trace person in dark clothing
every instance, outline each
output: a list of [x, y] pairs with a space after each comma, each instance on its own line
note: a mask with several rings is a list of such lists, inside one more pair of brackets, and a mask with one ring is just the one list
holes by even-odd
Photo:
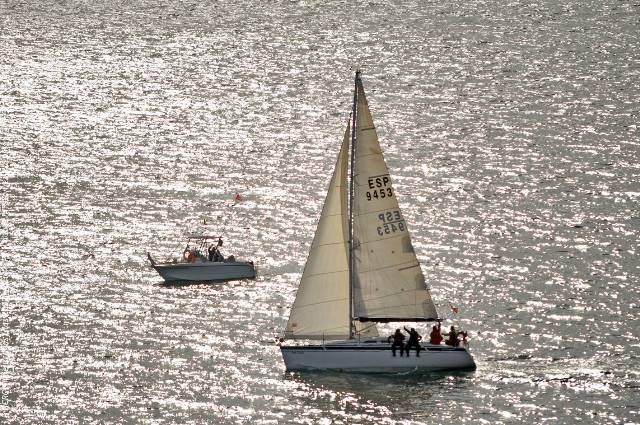
[[447, 345], [455, 347], [458, 345], [458, 335], [456, 331], [454, 326], [451, 326], [448, 338], [445, 342], [446, 344]]
[[404, 328], [409, 334], [409, 338], [407, 343], [405, 346], [405, 351], [408, 358], [411, 347], [416, 347], [416, 355], [418, 358], [421, 348], [419, 341], [423, 339], [419, 334], [414, 328], [408, 329], [405, 326]]
[[396, 355], [396, 347], [400, 347], [400, 354], [401, 358], [403, 355], [404, 345], [403, 340], [404, 342], [405, 337], [400, 330], [401, 329], [396, 329], [395, 333], [387, 338], [388, 342], [392, 342], [392, 346], [391, 347], [394, 358]]
[[208, 250], [208, 255], [209, 261], [216, 262], [220, 262], [224, 261], [224, 258], [217, 247], [213, 245], [211, 245]]

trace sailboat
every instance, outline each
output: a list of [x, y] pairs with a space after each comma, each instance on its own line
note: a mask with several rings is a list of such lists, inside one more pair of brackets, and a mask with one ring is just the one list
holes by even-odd
[[440, 321], [411, 242], [407, 224], [401, 211], [383, 155], [358, 71], [355, 76], [353, 105], [314, 238], [280, 347], [287, 370], [335, 370], [361, 372], [388, 372], [412, 370], [436, 370], [475, 369], [475, 363], [466, 346], [452, 346], [423, 343], [419, 355], [396, 356], [389, 341], [378, 334], [376, 323]]

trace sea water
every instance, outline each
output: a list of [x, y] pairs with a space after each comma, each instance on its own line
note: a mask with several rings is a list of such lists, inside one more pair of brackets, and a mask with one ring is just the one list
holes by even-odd
[[[344, 423], [584, 423], [615, 424], [640, 422], [639, 180], [640, 6], [633, 1], [307, 1], [5, 0], [0, 3], [0, 330], [0, 423]], [[275, 340], [284, 330], [351, 107], [354, 70], [362, 71], [364, 85], [398, 197], [435, 302], [444, 321], [467, 330], [478, 370], [464, 373], [360, 375], [286, 372]], [[189, 231], [224, 235], [223, 253], [257, 262], [257, 280], [167, 287], [146, 261], [147, 250], [161, 258], [180, 256]], [[381, 326], [383, 336], [396, 326]]]

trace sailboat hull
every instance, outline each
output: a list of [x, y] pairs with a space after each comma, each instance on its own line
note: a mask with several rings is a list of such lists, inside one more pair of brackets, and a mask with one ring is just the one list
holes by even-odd
[[390, 344], [384, 343], [371, 343], [342, 342], [333, 344], [296, 346], [280, 346], [287, 370], [335, 370], [366, 373], [374, 373], [395, 372], [416, 370], [427, 371], [472, 370], [476, 368], [475, 362], [466, 348], [457, 348], [441, 345], [423, 344], [419, 357], [413, 348], [408, 356], [401, 356], [399, 351], [393, 356]]

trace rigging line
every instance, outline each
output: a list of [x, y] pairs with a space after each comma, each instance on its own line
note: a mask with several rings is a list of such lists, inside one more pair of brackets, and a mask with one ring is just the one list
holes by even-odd
[[[391, 239], [398, 238], [404, 238], [408, 236], [410, 236], [410, 234], [406, 234], [406, 228], [405, 231], [399, 232], [403, 234], [390, 234], [389, 236], [385, 237], [378, 237], [377, 239], [365, 240], [361, 240], [359, 241], [359, 245], [354, 247], [354, 249], [360, 247], [360, 245], [368, 244], [372, 244], [378, 242], [387, 241]], [[384, 226], [380, 226], [378, 227], [382, 227]], [[414, 252], [415, 254], [415, 249]]]
[[[358, 333], [362, 334], [363, 333], [368, 331], [372, 328], [373, 328], [377, 330], [375, 323], [376, 322], [371, 322], [371, 323], [363, 327]], [[360, 323], [364, 323], [366, 322], [362, 322]]]
[[400, 271], [409, 269], [417, 267], [420, 267], [420, 264], [418, 263], [415, 264], [407, 267], [397, 269]]
[[295, 307], [296, 310], [303, 308], [310, 307], [318, 306], [324, 304], [342, 301], [346, 299], [347, 298], [336, 298], [330, 300], [318, 302], [310, 303], [298, 306]]
[[375, 268], [371, 268], [369, 269], [365, 272], [360, 272], [360, 274], [377, 272], [379, 271], [388, 269], [397, 270], [396, 267], [400, 267], [405, 266], [407, 267], [420, 266], [420, 263], [416, 259], [415, 261], [411, 260], [412, 261], [406, 261], [394, 264], [391, 264]]
[[344, 241], [339, 241], [341, 242], [330, 242], [321, 244], [311, 245], [313, 246], [309, 250], [314, 249], [318, 247], [334, 245], [344, 245]]
[[325, 272], [309, 274], [304, 274], [304, 271], [303, 273], [303, 277], [307, 278], [311, 277], [327, 275], [336, 274], [341, 273], [348, 272], [348, 268], [346, 269], [339, 270], [337, 271], [329, 272]]
[[[366, 304], [370, 302], [378, 301], [383, 300], [389, 298], [397, 298], [398, 295], [405, 295], [425, 291], [420, 289], [412, 289], [404, 291], [397, 291], [391, 294], [373, 297], [367, 297], [361, 304]], [[396, 307], [400, 307], [420, 305], [422, 304], [422, 301], [418, 301], [417, 299], [414, 299], [413, 302], [408, 303], [396, 304], [386, 304], [380, 308], [384, 309], [388, 309]]]

